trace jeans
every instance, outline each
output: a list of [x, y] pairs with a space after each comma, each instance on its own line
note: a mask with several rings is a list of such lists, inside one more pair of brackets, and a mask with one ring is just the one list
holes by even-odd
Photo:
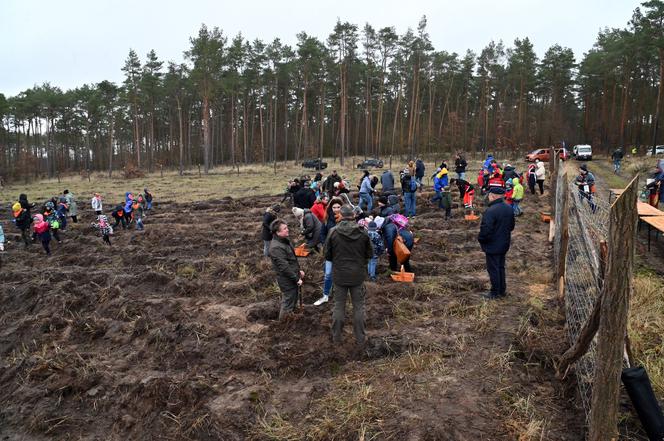
[[367, 193], [359, 193], [359, 205], [361, 208], [366, 205], [366, 207], [365, 211], [371, 211], [373, 207], [373, 200], [372, 196]]
[[355, 338], [357, 344], [363, 344], [366, 338], [365, 331], [365, 289], [363, 284], [351, 287], [335, 285], [335, 292], [332, 330], [334, 343], [340, 343], [342, 340], [342, 332], [345, 320], [345, 314], [347, 294], [350, 293], [353, 309], [353, 325]]
[[324, 267], [324, 278], [323, 295], [329, 296], [332, 288], [333, 283], [332, 278], [332, 261], [327, 261], [326, 259]]
[[459, 172], [461, 173], [456, 173], [457, 177], [457, 179], [461, 179], [465, 180], [465, 172]]
[[515, 216], [518, 216], [522, 214], [522, 210], [520, 209], [520, 205], [521, 199], [517, 200], [513, 199], [512, 201], [512, 205], [513, 211]]
[[143, 219], [139, 217], [137, 218], [136, 219], [136, 230], [144, 230], [144, 226], [142, 220]]
[[375, 256], [368, 260], [368, 274], [371, 279], [374, 279], [376, 276], [376, 271], [378, 259], [378, 256]]
[[621, 160], [619, 159], [617, 159], [613, 161], [614, 168], [614, 172], [616, 173], [620, 171], [621, 165]]
[[431, 199], [432, 204], [433, 203], [437, 201], [438, 201], [438, 207], [441, 208], [442, 208], [442, 192], [437, 190], [435, 191], [436, 195]]
[[272, 241], [266, 240], [262, 241], [264, 242], [263, 255], [266, 257], [270, 256], [269, 255], [269, 250], [271, 242]]
[[416, 216], [416, 192], [405, 192], [403, 196], [404, 196], [405, 208], [405, 214], [407, 217]]
[[148, 201], [147, 204], [147, 210], [151, 210], [152, 208], [152, 201]]

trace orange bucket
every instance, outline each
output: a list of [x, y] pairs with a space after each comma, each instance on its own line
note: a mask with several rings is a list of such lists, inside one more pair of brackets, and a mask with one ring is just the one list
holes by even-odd
[[399, 282], [411, 283], [414, 281], [415, 275], [414, 273], [406, 272], [405, 271], [403, 266], [402, 264], [400, 272], [392, 274], [391, 275], [392, 280]]
[[309, 255], [310, 253], [311, 252], [307, 249], [305, 244], [302, 244], [294, 249], [295, 253], [296, 256], [301, 257], [305, 257]]
[[543, 222], [548, 223], [551, 221], [551, 214], [547, 212], [541, 212], [540, 215], [541, 215], [541, 219]]
[[471, 213], [464, 216], [464, 219], [468, 221], [474, 221], [479, 220], [479, 216], [475, 215], [475, 214], [472, 210]]

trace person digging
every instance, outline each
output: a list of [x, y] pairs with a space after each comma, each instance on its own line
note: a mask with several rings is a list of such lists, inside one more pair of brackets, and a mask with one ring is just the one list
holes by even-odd
[[282, 294], [281, 308], [279, 314], [279, 320], [283, 320], [292, 314], [297, 304], [299, 289], [302, 286], [305, 273], [301, 270], [292, 244], [289, 238], [289, 231], [287, 223], [280, 219], [275, 219], [271, 225], [271, 229], [273, 236], [269, 251], [269, 256], [272, 262], [274, 270], [277, 276], [277, 282]]

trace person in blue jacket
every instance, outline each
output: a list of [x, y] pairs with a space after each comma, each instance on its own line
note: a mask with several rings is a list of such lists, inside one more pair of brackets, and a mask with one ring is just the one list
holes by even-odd
[[505, 259], [511, 243], [511, 234], [515, 225], [513, 210], [503, 199], [505, 191], [502, 187], [492, 187], [489, 191], [489, 205], [482, 218], [478, 240], [486, 256], [486, 262], [491, 284], [491, 291], [483, 296], [488, 299], [496, 299], [506, 296], [506, 286]]
[[[398, 235], [402, 237], [407, 248], [412, 251], [414, 244], [414, 238], [412, 233], [408, 230], [404, 228], [399, 230], [397, 226], [388, 217], [383, 224], [382, 230], [385, 246], [388, 252], [389, 266], [392, 271], [399, 271], [400, 269], [393, 247], [394, 241]], [[412, 272], [410, 264], [410, 258], [403, 263], [404, 269], [407, 272]]]
[[492, 154], [488, 154], [486, 159], [483, 164], [483, 169], [485, 169], [489, 170], [491, 166], [492, 161], [494, 161], [494, 158]]
[[133, 209], [132, 207], [134, 198], [132, 193], [130, 192], [126, 192], [125, 197], [125, 203], [123, 208], [124, 212], [124, 217], [128, 225], [131, 223], [132, 219], [132, 215]]
[[371, 184], [371, 179], [368, 171], [365, 171], [364, 175], [361, 181], [361, 184], [359, 192], [359, 203], [358, 205], [368, 212], [372, 210], [373, 206], [373, 196], [374, 190]]

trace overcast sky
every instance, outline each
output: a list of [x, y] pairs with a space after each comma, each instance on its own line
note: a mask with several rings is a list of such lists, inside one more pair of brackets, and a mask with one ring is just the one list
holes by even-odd
[[415, 28], [422, 15], [427, 15], [429, 33], [435, 49], [464, 53], [467, 48], [478, 52], [492, 39], [511, 44], [515, 38], [530, 37], [540, 58], [548, 47], [556, 43], [572, 48], [578, 60], [595, 42], [598, 31], [605, 27], [625, 27], [639, 1], [625, 0], [386, 0], [379, 1], [347, 0], [246, 0], [242, 1], [206, 0], [31, 0], [0, 0], [0, 92], [9, 97], [44, 81], [65, 89], [106, 80], [122, 82], [121, 68], [130, 48], [135, 49], [143, 61], [148, 50], [154, 49], [161, 60], [183, 62], [183, 52], [189, 48], [189, 37], [196, 35], [201, 23], [220, 27], [226, 35], [233, 36], [239, 32], [251, 40], [258, 38], [268, 42], [277, 37], [293, 45], [300, 30], [325, 40], [333, 28], [337, 18], [362, 26], [368, 21], [375, 29], [393, 25], [401, 35], [409, 27]]

